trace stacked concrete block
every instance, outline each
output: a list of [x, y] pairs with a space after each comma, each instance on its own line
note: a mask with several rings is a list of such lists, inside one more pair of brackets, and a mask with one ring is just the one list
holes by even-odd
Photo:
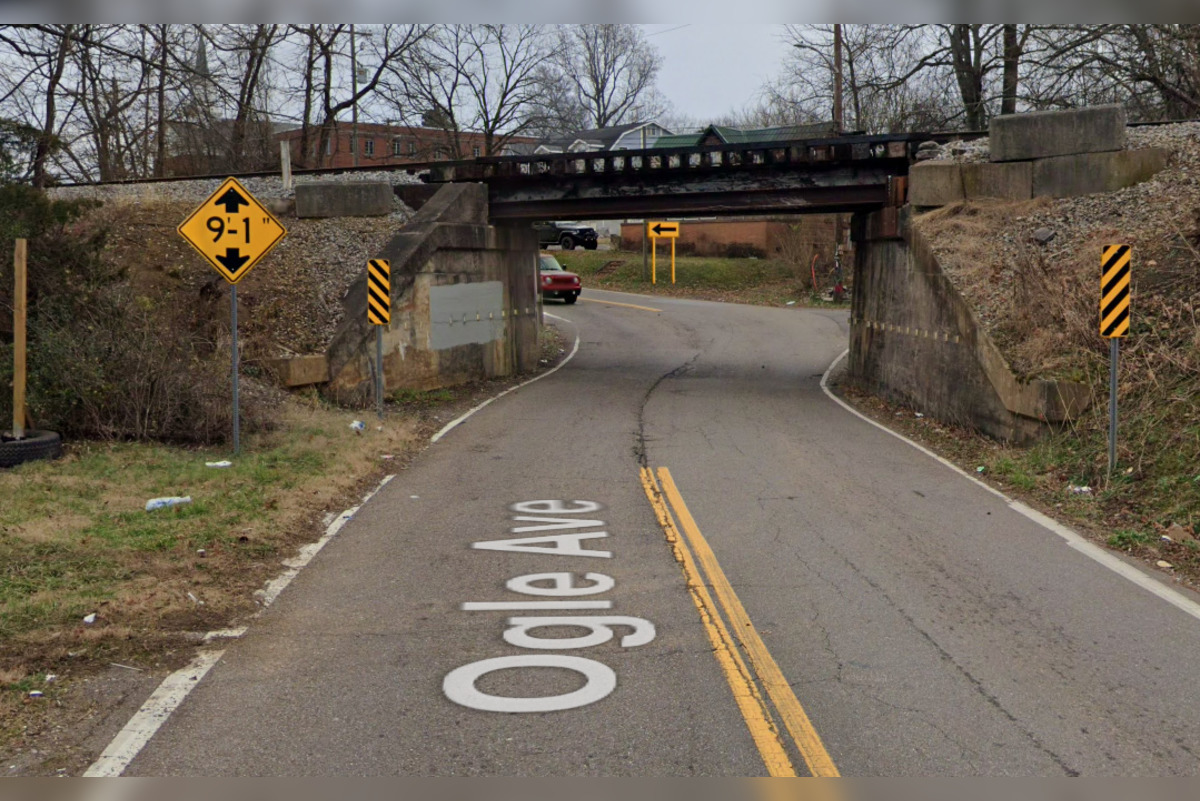
[[1156, 148], [1065, 156], [1043, 159], [1033, 162], [1033, 195], [1060, 198], [1115, 191], [1147, 180], [1166, 166], [1166, 151]]
[[993, 162], [1024, 161], [1070, 155], [1119, 151], [1125, 148], [1126, 116], [1121, 105], [1105, 105], [1062, 111], [1051, 111], [1006, 115], [993, 118], [989, 123], [990, 157]]
[[1023, 162], [1001, 164], [979, 163], [962, 163], [947, 161], [928, 161], [914, 165], [910, 170], [908, 196], [910, 203], [916, 206], [942, 206], [956, 201], [992, 198], [1011, 200], [1029, 200], [1032, 196], [1033, 169], [1031, 163]]
[[940, 206], [959, 201], [986, 198], [1025, 200], [1035, 197], [1067, 197], [1114, 191], [1143, 182], [1164, 168], [1167, 154], [1160, 149], [1125, 150], [1125, 114], [1122, 106], [1114, 105], [1071, 110], [1010, 115], [994, 118], [989, 126], [991, 163], [962, 163], [950, 161], [924, 161], [911, 167], [909, 179], [909, 202], [918, 207]]
[[337, 183], [298, 183], [295, 190], [295, 207], [297, 218], [361, 217], [366, 216], [386, 216], [393, 211], [394, 194], [391, 183], [370, 181]]

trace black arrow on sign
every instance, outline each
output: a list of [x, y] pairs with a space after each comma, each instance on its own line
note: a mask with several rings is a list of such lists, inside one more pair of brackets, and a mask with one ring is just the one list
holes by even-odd
[[221, 197], [214, 202], [214, 205], [224, 205], [227, 214], [237, 214], [240, 205], [249, 205], [249, 203], [235, 188], [230, 187]]
[[250, 259], [248, 256], [242, 256], [238, 248], [227, 248], [225, 255], [219, 255], [215, 256], [216, 260], [222, 264], [231, 274], [236, 274], [239, 269]]
[[[664, 230], [662, 224], [656, 223], [652, 228], [653, 233], [657, 234], [661, 234]], [[674, 231], [675, 227], [672, 225], [668, 225], [666, 229], [668, 231]]]

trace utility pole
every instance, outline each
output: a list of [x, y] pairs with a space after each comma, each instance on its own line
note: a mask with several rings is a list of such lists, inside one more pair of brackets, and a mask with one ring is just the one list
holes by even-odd
[[[642, 220], [642, 250], [643, 260], [642, 281], [650, 280], [650, 270], [648, 248], [649, 231], [647, 218]], [[645, 126], [641, 130], [641, 148], [643, 152], [643, 166], [647, 158], [644, 154], [646, 147], [646, 137]]]
[[834, 24], [834, 71], [833, 122], [836, 134], [840, 135], [843, 131], [843, 59], [842, 24]]
[[350, 44], [352, 67], [352, 136], [351, 141], [352, 163], [355, 168], [359, 165], [359, 154], [360, 144], [358, 134], [358, 109], [357, 102], [358, 74], [356, 54], [356, 46], [355, 27], [352, 23], [349, 27], [350, 33]]
[[[835, 135], [841, 135], [844, 129], [843, 110], [843, 57], [842, 24], [834, 24], [834, 73], [833, 122]], [[839, 261], [843, 235], [843, 225], [842, 214], [835, 215], [834, 228], [835, 239], [834, 246], [834, 260], [836, 265]]]

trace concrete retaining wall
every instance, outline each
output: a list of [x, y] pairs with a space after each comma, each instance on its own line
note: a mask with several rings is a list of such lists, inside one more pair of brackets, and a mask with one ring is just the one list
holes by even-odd
[[1060, 156], [1121, 150], [1125, 147], [1126, 131], [1126, 114], [1121, 105], [1106, 105], [1059, 111], [1052, 111], [1005, 115], [993, 118], [989, 125], [991, 160], [995, 162], [1018, 161]]
[[919, 163], [910, 168], [908, 199], [913, 206], [924, 207], [944, 206], [957, 201], [991, 198], [1019, 201], [1037, 197], [1070, 197], [1119, 190], [1147, 180], [1165, 167], [1167, 155], [1163, 149], [1143, 149], [1056, 157], [1024, 162], [989, 163], [961, 163], [946, 161], [928, 161]]
[[[444, 186], [378, 254], [391, 262], [391, 322], [385, 327], [383, 368], [386, 389], [429, 389], [532, 370], [537, 366], [540, 313], [537, 301], [536, 267], [538, 248], [535, 233], [527, 226], [488, 226], [486, 188], [480, 184], [451, 184]], [[325, 392], [340, 402], [364, 402], [373, 397], [376, 327], [366, 323], [366, 275], [350, 286], [344, 303], [346, 315], [328, 350], [330, 380]]]
[[1019, 201], [1037, 197], [1068, 197], [1115, 191], [1147, 180], [1166, 166], [1166, 152], [1159, 149], [1125, 150], [1125, 115], [1122, 107], [1113, 105], [1063, 111], [1008, 115], [993, 119], [990, 128], [990, 149], [993, 163], [962, 163], [950, 161], [928, 161], [915, 164], [909, 172], [908, 201], [918, 207], [937, 207], [964, 200], [991, 198]]
[[852, 299], [849, 380], [869, 391], [916, 408], [940, 420], [977, 429], [1003, 441], [1029, 442], [1048, 430], [1048, 424], [1074, 418], [1090, 403], [1090, 390], [1079, 383], [1046, 381], [1019, 384], [994, 344], [978, 324], [970, 308], [941, 269], [929, 245], [911, 226], [905, 209], [895, 237], [879, 233], [894, 228], [870, 219], [878, 215], [855, 215], [852, 233], [857, 251]]
[[385, 216], [392, 212], [395, 195], [391, 184], [384, 182], [348, 182], [344, 183], [297, 183], [295, 190], [295, 215], [300, 218], [313, 218]]
[[1033, 191], [1035, 196], [1070, 197], [1105, 192], [1111, 192], [1146, 181], [1166, 166], [1167, 155], [1165, 151], [1157, 148], [1066, 156], [1043, 159], [1033, 162]]

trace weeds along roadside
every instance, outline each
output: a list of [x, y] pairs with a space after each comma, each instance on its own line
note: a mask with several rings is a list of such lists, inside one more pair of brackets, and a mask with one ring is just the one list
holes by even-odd
[[[1058, 378], [1082, 382], [1092, 389], [1092, 402], [1082, 415], [1043, 441], [1024, 450], [1008, 449], [999, 470], [1044, 495], [1050, 510], [1075, 508], [1101, 539], [1118, 548], [1171, 563], [1195, 561], [1195, 537], [1200, 527], [1200, 327], [1195, 316], [1200, 306], [1200, 208], [1184, 210], [1180, 221], [1156, 219], [1157, 212], [1125, 211], [1105, 220], [1103, 210], [1123, 207], [1119, 195], [1026, 203], [955, 204], [916, 220], [928, 239], [936, 243], [938, 258], [1020, 378]], [[1110, 478], [1107, 463], [1109, 342], [1098, 333], [1099, 258], [1105, 244], [1128, 242], [1134, 250], [1131, 329], [1121, 343], [1118, 398], [1119, 411], [1117, 468]], [[1054, 225], [1055, 250], [1034, 245], [1032, 231]], [[1076, 205], [1088, 211], [1086, 224], [1070, 222], [1083, 216]]]

